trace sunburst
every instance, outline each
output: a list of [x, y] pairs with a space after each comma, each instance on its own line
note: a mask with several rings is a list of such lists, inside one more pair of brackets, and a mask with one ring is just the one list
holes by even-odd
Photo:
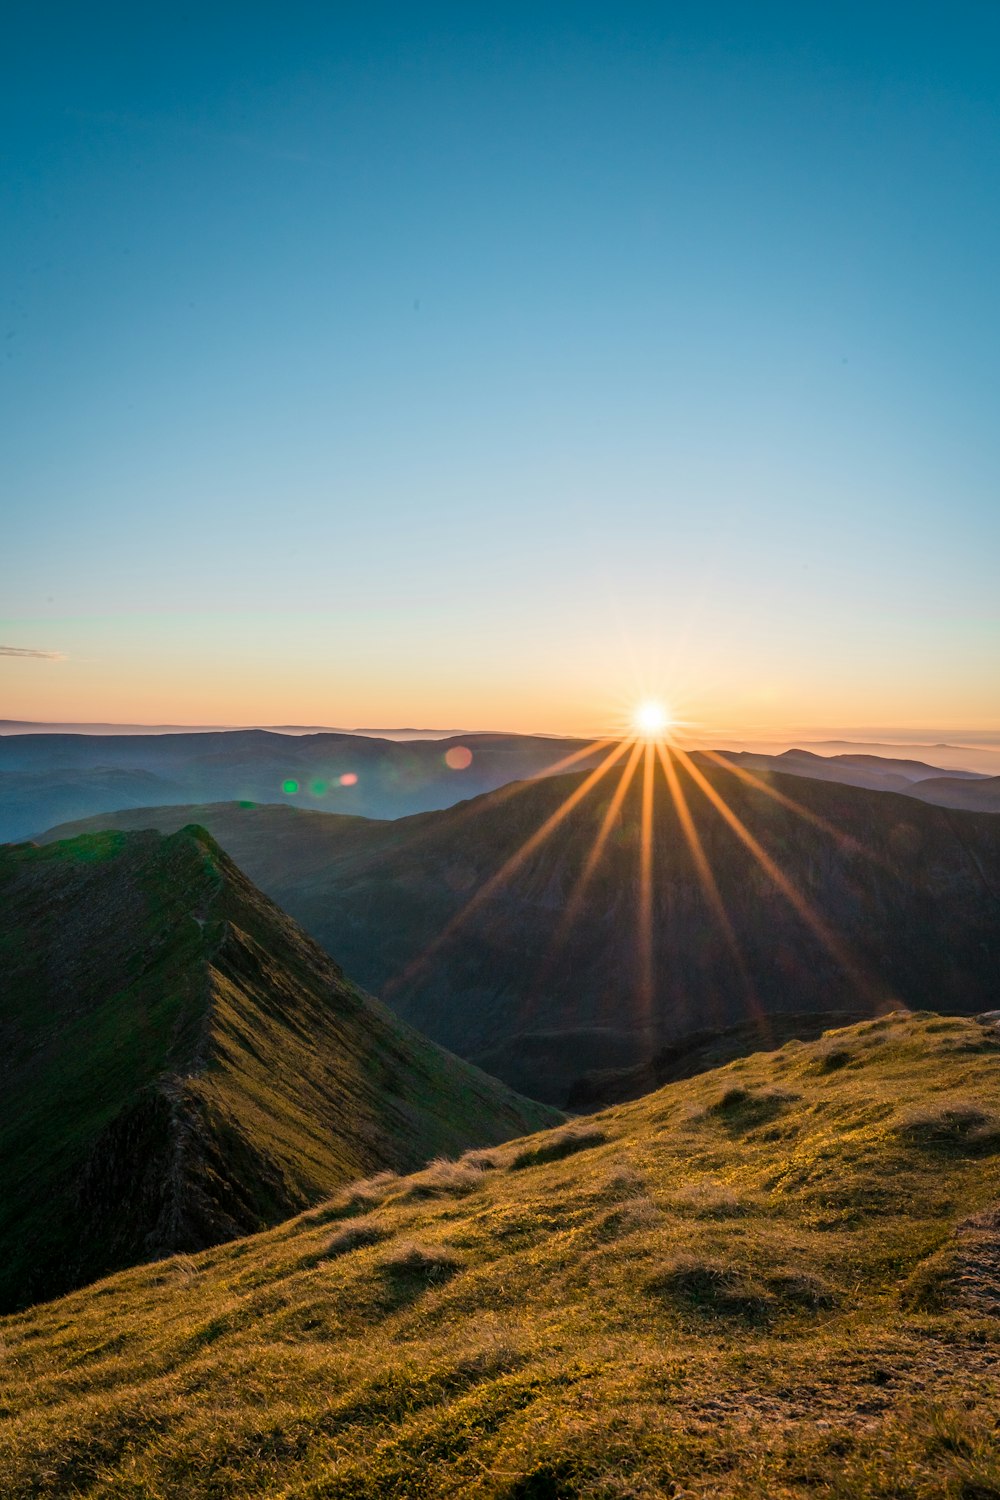
[[[622, 760], [614, 790], [577, 877], [569, 891], [535, 980], [535, 993], [544, 984], [582, 911], [584, 897], [615, 829], [623, 819], [626, 796], [641, 766], [634, 938], [635, 943], [634, 982], [636, 1009], [645, 1026], [653, 1022], [657, 987], [655, 967], [654, 837], [657, 784], [666, 790], [700, 884], [722, 940], [741, 978], [747, 1010], [762, 1026], [765, 1019], [681, 780], [682, 776], [728, 826], [763, 873], [835, 962], [879, 1009], [895, 1001], [874, 983], [863, 967], [735, 812], [702, 767], [710, 763], [764, 794], [858, 853], [864, 853], [854, 840], [760, 778], [709, 750], [694, 759], [677, 740], [683, 729], [665, 700], [648, 696], [633, 708], [629, 733], [593, 741], [537, 774], [546, 777], [590, 764], [590, 769], [572, 785], [563, 801], [484, 882], [430, 943], [385, 986], [389, 994], [414, 978], [459, 931], [466, 921], [508, 883], [567, 817]], [[502, 800], [515, 797], [538, 777], [501, 788], [494, 796]]]

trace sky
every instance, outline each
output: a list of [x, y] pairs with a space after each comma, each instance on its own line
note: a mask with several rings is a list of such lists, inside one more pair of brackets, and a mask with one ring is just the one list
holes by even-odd
[[837, 724], [948, 732], [1000, 730], [1000, 6], [984, 3], [693, 4], [113, 5], [14, 4], [6, 14], [0, 259], [0, 717], [51, 720], [427, 726], [598, 733], [640, 697], [661, 694], [698, 733]]

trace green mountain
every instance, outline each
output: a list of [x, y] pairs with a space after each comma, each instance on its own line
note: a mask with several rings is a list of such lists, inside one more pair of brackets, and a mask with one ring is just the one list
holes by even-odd
[[422, 1039], [346, 980], [338, 966], [255, 888], [201, 828], [187, 828], [173, 835], [107, 833], [40, 848], [27, 845], [0, 848], [0, 1054], [3, 1058], [4, 1102], [0, 1129], [0, 1307], [51, 1296], [127, 1263], [208, 1245], [273, 1224], [354, 1177], [382, 1169], [409, 1170], [439, 1153], [493, 1143], [558, 1118]]
[[471, 1500], [650, 1500], [677, 1495], [753, 1500], [992, 1500], [1000, 1491], [1000, 1044], [995, 1023], [896, 1014], [743, 1060], [581, 1122], [400, 1178], [388, 1175], [353, 1185], [320, 1207], [253, 1239], [131, 1270], [59, 1301], [2, 1321], [4, 1382], [0, 1428], [0, 1490], [5, 1496], [246, 1500], [432, 1500], [460, 1495]]
[[[665, 1047], [690, 1034], [753, 1022], [759, 1045], [768, 1044], [772, 1015], [870, 1014], [899, 1005], [968, 1012], [1000, 1006], [1000, 817], [929, 806], [910, 797], [764, 771], [756, 785], [706, 759], [677, 769], [678, 784], [718, 896], [708, 891], [675, 801], [658, 770], [650, 815], [649, 986], [644, 988], [640, 937], [643, 777], [637, 773], [615, 815], [615, 771], [597, 785], [537, 844], [530, 841], [585, 785], [582, 775], [559, 776], [508, 788], [449, 809], [385, 823], [234, 804], [197, 808], [197, 815], [255, 880], [366, 985], [421, 1031], [530, 1095], [564, 1106], [583, 1095], [599, 1103], [598, 1074], [607, 1076], [606, 1100], [622, 1097], [610, 1074], [667, 1080], [649, 1069]], [[193, 811], [166, 808], [118, 814], [115, 825], [170, 827]], [[609, 814], [611, 829], [589, 883], [579, 884]], [[706, 785], [751, 839], [752, 848], [706, 793]], [[575, 920], [565, 922], [578, 890]]]

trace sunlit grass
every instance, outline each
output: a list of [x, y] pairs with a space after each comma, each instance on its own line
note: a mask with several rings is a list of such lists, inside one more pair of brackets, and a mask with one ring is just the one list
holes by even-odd
[[975, 1500], [1000, 1493], [1000, 1323], [968, 1301], [967, 1222], [1000, 1199], [1000, 1138], [994, 1136], [1000, 1039], [974, 1021], [895, 1015], [736, 1063], [582, 1122], [400, 1177], [384, 1173], [267, 1233], [195, 1256], [159, 1261], [1, 1323], [0, 1494], [126, 1500], [452, 1496], [514, 1500], [535, 1496], [656, 1497], [671, 1495], [894, 1500]]

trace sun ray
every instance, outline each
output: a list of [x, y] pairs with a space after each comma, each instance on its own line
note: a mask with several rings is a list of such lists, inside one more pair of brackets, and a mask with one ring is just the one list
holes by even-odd
[[869, 976], [828, 925], [813, 909], [810, 903], [795, 887], [768, 853], [694, 763], [689, 755], [679, 747], [675, 747], [676, 753], [695, 782], [800, 917], [849, 977], [879, 1005], [889, 1003], [898, 1006], [898, 1002]]
[[620, 736], [612, 736], [594, 741], [588, 745], [533, 773], [528, 780], [536, 780], [558, 774], [584, 759], [592, 755], [600, 754], [611, 746], [620, 743]]
[[[569, 767], [591, 756], [600, 754], [609, 747], [619, 743], [619, 737], [615, 736], [593, 741], [568, 755], [518, 780], [506, 783], [490, 792], [492, 805], [496, 806], [522, 794], [538, 781], [560, 773]], [[452, 827], [457, 827], [467, 819], [476, 817], [480, 809], [478, 800], [474, 798], [463, 806], [456, 807], [452, 814]], [[423, 832], [412, 835], [411, 848], [418, 846], [422, 841], [434, 839], [435, 829], [432, 823]]]
[[850, 835], [837, 828], [821, 816], [770, 785], [745, 767], [735, 765], [724, 755], [705, 748], [700, 753], [739, 779], [795, 813], [833, 838], [845, 849], [880, 863], [874, 855]]
[[438, 935], [396, 975], [392, 976], [383, 986], [383, 994], [393, 993], [422, 970], [461, 925], [511, 877], [524, 862], [551, 834], [625, 753], [628, 748], [628, 741], [619, 741], [603, 760], [564, 800], [555, 810], [478, 890], [460, 911], [453, 916]]
[[622, 772], [594, 842], [566, 903], [537, 982], [541, 984], [551, 970], [552, 964], [565, 942], [569, 932], [577, 917], [587, 890], [596, 870], [613, 827], [617, 820], [643, 750], [643, 743], [636, 739], [631, 745], [631, 752]]
[[639, 892], [637, 919], [637, 956], [638, 960], [637, 999], [642, 1013], [649, 1021], [652, 1017], [654, 986], [653, 940], [653, 883], [653, 855], [654, 745], [651, 739], [647, 739], [644, 750], [640, 831]]
[[748, 1005], [763, 1029], [767, 1026], [766, 1014], [761, 1006], [749, 974], [734, 930], [695, 824], [673, 760], [673, 753], [667, 743], [659, 742], [656, 747], [670, 794], [676, 810], [682, 831], [693, 859], [698, 877], [733, 961], [740, 975]]

